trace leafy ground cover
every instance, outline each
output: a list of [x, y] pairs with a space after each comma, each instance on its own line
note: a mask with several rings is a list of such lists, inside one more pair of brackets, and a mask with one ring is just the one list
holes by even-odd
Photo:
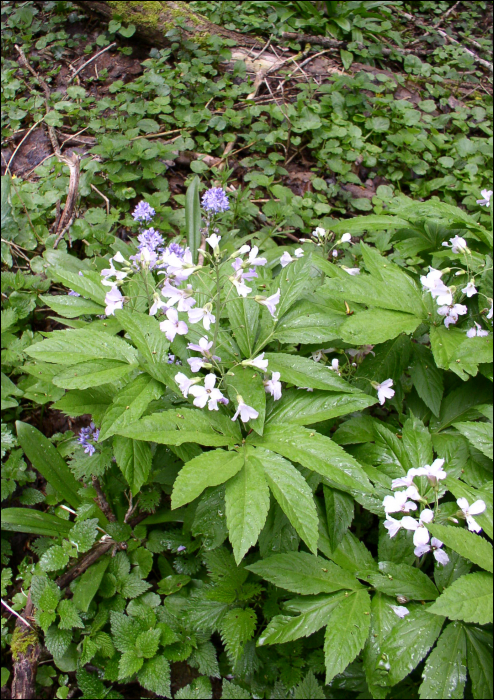
[[226, 29], [260, 39], [251, 56], [287, 56], [286, 65], [271, 72], [235, 58], [235, 42], [212, 35], [183, 41], [177, 28], [170, 29], [168, 49], [148, 48], [136, 38], [136, 27], [117, 15], [105, 23], [70, 2], [2, 2], [2, 651], [2, 697], [347, 698], [492, 698], [492, 100], [491, 7], [485, 2], [191, 2], [190, 7]]

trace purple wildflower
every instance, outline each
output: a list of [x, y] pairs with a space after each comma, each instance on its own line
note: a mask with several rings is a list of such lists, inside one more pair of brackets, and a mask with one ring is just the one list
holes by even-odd
[[230, 209], [229, 201], [223, 188], [218, 187], [209, 189], [202, 197], [202, 205], [205, 210], [211, 214], [217, 214], [226, 211]]
[[152, 227], [146, 230], [145, 230], [138, 236], [139, 246], [139, 250], [145, 247], [152, 251], [154, 251], [164, 243], [162, 236]]
[[185, 251], [178, 243], [173, 243], [166, 249], [165, 253], [167, 250], [170, 254], [174, 254], [181, 259], [183, 258]]
[[77, 440], [82, 447], [83, 447], [86, 454], [92, 455], [96, 452], [94, 445], [89, 442], [89, 439], [96, 443], [98, 440], [100, 431], [96, 428], [94, 423], [92, 421], [89, 426], [81, 429], [78, 436]]
[[80, 297], [81, 295], [75, 291], [73, 290], [69, 290], [68, 295], [71, 296], [76, 297]]
[[186, 547], [182, 545], [181, 545], [177, 548], [177, 552], [182, 552], [186, 551]]
[[135, 221], [150, 221], [154, 216], [156, 212], [155, 212], [154, 208], [149, 205], [146, 201], [142, 200], [136, 207], [133, 212], [132, 215]]

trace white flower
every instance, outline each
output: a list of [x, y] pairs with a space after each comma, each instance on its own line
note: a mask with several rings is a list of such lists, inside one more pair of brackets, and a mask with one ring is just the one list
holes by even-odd
[[[115, 281], [120, 281], [126, 278], [128, 273], [116, 270], [113, 264], [113, 260], [117, 260], [118, 262], [125, 261], [122, 256], [118, 254], [109, 260], [110, 268], [105, 269], [101, 270], [101, 276], [105, 278], [101, 281], [104, 286], [114, 286], [116, 282], [108, 278], [115, 277]], [[118, 260], [117, 255], [119, 255]]]
[[185, 398], [187, 398], [191, 387], [200, 380], [196, 378], [192, 379], [188, 378], [185, 374], [179, 373], [174, 377], [175, 381], [178, 385], [180, 390]]
[[494, 311], [494, 303], [492, 300], [491, 302], [491, 307], [488, 314], [487, 314], [486, 318], [490, 320], [493, 319]]
[[472, 516], [474, 515], [478, 515], [484, 512], [486, 508], [486, 503], [482, 500], [477, 500], [470, 506], [466, 498], [457, 498], [457, 503], [463, 513], [467, 523], [468, 529], [474, 532], [478, 533], [483, 529], [475, 520]]
[[378, 398], [381, 405], [384, 405], [386, 399], [391, 399], [395, 396], [395, 391], [391, 388], [394, 383], [392, 379], [388, 379], [380, 384], [375, 385], [375, 389], [377, 390], [378, 394]]
[[361, 270], [358, 268], [348, 268], [344, 266], [342, 266], [342, 269], [350, 275], [352, 276], [356, 276], [361, 274]]
[[338, 252], [337, 250], [333, 250], [332, 255], [335, 258], [337, 258], [339, 253]]
[[323, 356], [323, 350], [319, 350], [311, 353], [313, 361], [317, 363], [320, 362]]
[[402, 521], [399, 521], [392, 517], [387, 514], [387, 518], [384, 522], [384, 527], [388, 530], [388, 534], [390, 538], [394, 537], [402, 527]]
[[391, 485], [393, 489], [403, 487], [407, 488], [413, 485], [413, 481], [415, 477], [425, 475], [426, 473], [424, 468], [411, 468], [407, 473], [406, 477], [397, 478], [393, 480]]
[[404, 606], [389, 605], [389, 606], [398, 617], [402, 619], [411, 612]]
[[451, 304], [453, 300], [453, 297], [450, 289], [443, 282], [441, 278], [443, 271], [438, 270], [431, 268], [427, 276], [421, 276], [421, 281], [423, 288], [429, 290], [433, 298], [437, 299], [437, 304]]
[[446, 305], [438, 308], [438, 314], [445, 317], [444, 324], [448, 329], [451, 324], [456, 324], [458, 320], [460, 315], [466, 315], [468, 312], [468, 308], [464, 305], [458, 304], [453, 305]]
[[191, 357], [193, 358], [188, 358], [187, 361], [190, 366], [192, 372], [194, 373], [198, 372], [204, 367], [205, 363], [203, 358], [201, 357]]
[[304, 256], [304, 250], [301, 248], [297, 248], [294, 253], [295, 257], [300, 258]]
[[240, 395], [237, 395], [238, 408], [235, 414], [232, 419], [234, 422], [238, 417], [240, 413], [241, 421], [245, 423], [252, 419], [254, 420], [258, 418], [259, 413], [252, 407], [248, 406]]
[[193, 309], [189, 310], [188, 315], [190, 323], [194, 324], [199, 323], [202, 319], [205, 330], [210, 330], [211, 324], [216, 322], [216, 318], [211, 312], [211, 308], [210, 304], [206, 304], [206, 306]]
[[215, 235], [217, 234], [212, 234], [212, 235], [205, 239], [212, 249], [215, 250], [219, 249], [219, 243], [221, 240], [221, 236]]
[[343, 243], [347, 243], [351, 242], [352, 239], [352, 235], [349, 233], [345, 233], [342, 237], [340, 242]]
[[433, 555], [436, 560], [440, 565], [445, 566], [449, 562], [449, 558], [447, 554], [441, 548], [443, 547], [443, 543], [434, 536], [431, 540], [430, 544], [426, 544], [417, 546], [414, 550], [414, 554], [418, 557], [420, 557], [427, 553], [427, 552], [432, 551]]
[[190, 394], [196, 397], [193, 402], [194, 405], [200, 408], [204, 408], [208, 404], [209, 410], [219, 410], [217, 403], [225, 398], [219, 389], [214, 388], [217, 379], [215, 375], [211, 373], [206, 376], [204, 382], [204, 387], [196, 385], [190, 388]]
[[457, 254], [464, 253], [468, 250], [468, 246], [466, 240], [457, 235], [451, 238], [449, 244], [448, 242], [444, 242], [441, 244], [445, 247], [450, 247], [453, 253]]
[[159, 294], [154, 294], [153, 299], [153, 303], [149, 311], [149, 315], [154, 316], [159, 311], [157, 310], [165, 309], [165, 311], [168, 307], [167, 303], [161, 301], [158, 295]]
[[280, 289], [278, 289], [276, 293], [267, 298], [261, 297], [255, 297], [255, 300], [262, 305], [266, 306], [269, 312], [274, 319], [276, 315], [276, 307], [280, 300]]
[[184, 281], [198, 268], [193, 264], [192, 254], [189, 248], [187, 248], [184, 253], [183, 258], [179, 258], [175, 253], [169, 253], [164, 255], [163, 260], [167, 265], [166, 271], [168, 275], [175, 277], [177, 281]]
[[280, 259], [280, 263], [283, 268], [284, 268], [289, 264], [294, 261], [294, 257], [293, 259], [289, 252], [284, 252]]
[[264, 352], [256, 358], [251, 360], [244, 360], [241, 364], [245, 366], [251, 366], [259, 369], [263, 371], [266, 371], [268, 367], [268, 360], [265, 360], [264, 357], [265, 353]]
[[120, 263], [124, 263], [127, 262], [123, 256], [121, 252], [118, 251], [113, 258], [116, 262]]
[[478, 293], [478, 291], [473, 281], [470, 281], [465, 288], [462, 289], [462, 291], [469, 299]]
[[271, 380], [264, 381], [265, 392], [271, 395], [275, 401], [281, 399], [282, 395], [282, 386], [280, 381], [280, 376], [281, 376], [279, 372], [273, 372]]
[[160, 330], [165, 333], [168, 340], [172, 342], [177, 334], [180, 335], [186, 335], [188, 331], [188, 327], [185, 322], [179, 320], [177, 310], [173, 308], [169, 308], [166, 313], [167, 320], [160, 322]]
[[258, 246], [253, 246], [249, 253], [248, 258], [246, 262], [246, 266], [263, 266], [267, 264], [267, 258], [256, 257], [259, 250]]
[[331, 362], [331, 364], [330, 369], [336, 372], [338, 372], [339, 368], [339, 360], [337, 359], [333, 359]]
[[488, 207], [490, 206], [490, 202], [493, 192], [494, 191], [487, 190], [485, 189], [481, 191], [482, 199], [477, 200], [477, 202], [480, 206], [484, 206]]
[[481, 325], [474, 321], [475, 325], [475, 326], [471, 328], [467, 331], [467, 335], [469, 338], [478, 337], [485, 337], [489, 335], [488, 331], [483, 329]]
[[[409, 494], [408, 490], [397, 492], [394, 496], [388, 495], [383, 498], [383, 506], [386, 514], [397, 512], [408, 512], [412, 510], [417, 510], [417, 505], [412, 501], [408, 501]], [[408, 487], [410, 488], [416, 491], [415, 487]], [[415, 495], [414, 491], [413, 495]]]
[[208, 337], [201, 337], [198, 344], [189, 343], [187, 347], [188, 349], [196, 351], [201, 353], [205, 357], [212, 357], [209, 351], [213, 345], [213, 341], [208, 341]]
[[167, 299], [167, 306], [174, 306], [178, 301], [177, 310], [183, 312], [189, 311], [196, 303], [192, 296], [194, 292], [191, 285], [187, 285], [185, 290], [178, 289], [170, 284], [169, 280], [166, 280], [161, 291], [163, 297]]
[[428, 544], [430, 538], [430, 534], [426, 527], [426, 524], [432, 522], [434, 515], [433, 511], [426, 509], [421, 513], [419, 521], [409, 516], [405, 516], [401, 521], [401, 526], [408, 530], [414, 531], [413, 540], [415, 547]]
[[123, 309], [123, 304], [124, 298], [121, 293], [119, 289], [114, 285], [107, 293], [105, 297], [105, 302], [106, 306], [105, 311], [106, 316], [114, 315], [115, 310]]
[[447, 473], [443, 469], [445, 461], [444, 459], [437, 459], [430, 465], [425, 465], [424, 469], [424, 473], [433, 484], [437, 483], [437, 481], [445, 479], [447, 477]]
[[252, 293], [252, 288], [248, 287], [245, 283], [242, 278], [230, 277], [230, 280], [235, 287], [239, 295], [246, 298], [251, 291]]
[[312, 236], [314, 237], [321, 241], [325, 240], [327, 234], [326, 233], [325, 229], [321, 227], [318, 227], [313, 231]]

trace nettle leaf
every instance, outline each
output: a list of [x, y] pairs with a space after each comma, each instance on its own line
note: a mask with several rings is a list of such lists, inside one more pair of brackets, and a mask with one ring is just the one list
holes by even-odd
[[65, 567], [69, 560], [69, 554], [61, 546], [57, 546], [50, 547], [41, 557], [39, 561], [39, 565], [42, 570], [46, 572], [55, 571]]
[[309, 670], [309, 672], [303, 681], [295, 687], [293, 696], [295, 700], [324, 700], [326, 696], [323, 689], [319, 684], [313, 672]]
[[342, 448], [329, 438], [309, 429], [294, 425], [277, 425], [271, 424], [266, 427], [263, 437], [250, 435], [248, 441], [252, 444], [274, 451], [332, 481], [336, 486], [350, 491], [354, 490], [372, 493], [373, 488], [359, 463]]
[[287, 382], [296, 386], [332, 391], [355, 393], [360, 393], [356, 389], [334, 372], [310, 359], [294, 355], [290, 355], [282, 353], [265, 353], [265, 359], [269, 361], [268, 372], [279, 372], [281, 376], [281, 381]]
[[493, 676], [492, 656], [493, 648], [493, 640], [492, 633], [477, 627], [469, 626], [464, 627], [467, 640], [467, 649], [468, 671], [472, 684], [473, 697], [477, 700], [481, 700], [492, 697], [494, 689]]
[[302, 389], [293, 389], [284, 390], [282, 399], [273, 404], [267, 418], [267, 424], [284, 424], [289, 423], [301, 425], [310, 425], [343, 415], [362, 410], [377, 403], [377, 399], [361, 392], [357, 393], [330, 393], [326, 391], [319, 391], [307, 392]]
[[491, 574], [484, 572], [474, 572], [461, 577], [445, 590], [427, 611], [440, 616], [447, 615], [450, 619], [481, 624], [493, 623], [493, 578]]
[[138, 368], [138, 364], [130, 364], [116, 360], [94, 360], [80, 364], [72, 365], [55, 376], [52, 379], [54, 385], [66, 389], [85, 389], [115, 382], [123, 378]]
[[250, 700], [252, 696], [249, 692], [245, 690], [241, 687], [225, 679], [224, 678], [222, 685], [222, 700]]
[[190, 684], [178, 690], [175, 696], [176, 700], [210, 700], [212, 697], [212, 688], [210, 679], [206, 677], [199, 677]]
[[50, 653], [56, 659], [61, 657], [67, 650], [72, 640], [72, 634], [70, 630], [59, 629], [57, 625], [52, 625], [45, 631], [44, 641], [45, 645]]
[[69, 537], [70, 542], [76, 547], [79, 553], [85, 553], [92, 547], [98, 534], [97, 530], [98, 524], [98, 519], [94, 518], [77, 522], [71, 530]]
[[227, 484], [225, 493], [226, 513], [229, 538], [232, 545], [237, 564], [239, 564], [249, 548], [255, 545], [266, 520], [270, 505], [269, 488], [265, 478], [263, 464], [250, 450], [246, 455], [244, 467]]
[[289, 461], [274, 453], [262, 448], [256, 448], [256, 455], [263, 464], [266, 479], [273, 495], [280, 506], [301, 538], [313, 553], [317, 553], [318, 531], [318, 518], [311, 490], [306, 481]]
[[161, 629], [151, 629], [140, 633], [138, 636], [135, 644], [136, 652], [139, 657], [143, 657], [147, 659], [154, 657], [156, 655], [160, 641], [161, 635]]
[[380, 591], [389, 595], [403, 595], [409, 598], [419, 600], [435, 600], [439, 595], [437, 588], [428, 576], [417, 568], [403, 564], [395, 564], [391, 562], [379, 562], [379, 572], [372, 571], [366, 572], [357, 572], [357, 576], [371, 584], [375, 589]]
[[158, 656], [145, 662], [139, 672], [137, 677], [139, 682], [142, 687], [160, 696], [167, 697], [171, 696], [170, 677], [171, 679], [170, 665], [167, 659], [162, 656]]
[[101, 442], [119, 431], [124, 427], [138, 420], [142, 415], [151, 401], [158, 400], [165, 390], [160, 383], [145, 374], [141, 374], [123, 388], [115, 397], [111, 405], [107, 410], [103, 418], [98, 441]]
[[130, 487], [133, 495], [137, 495], [142, 485], [146, 483], [152, 466], [152, 456], [151, 449], [148, 443], [143, 441], [132, 439], [118, 435], [114, 437], [113, 446], [116, 462]]
[[255, 612], [250, 608], [245, 609], [235, 608], [226, 613], [220, 623], [220, 631], [223, 643], [226, 651], [231, 660], [236, 663], [242, 654], [245, 644], [253, 637], [257, 623], [257, 618]]
[[339, 605], [331, 612], [327, 623], [324, 647], [326, 671], [326, 684], [330, 682], [335, 676], [343, 671], [354, 659], [364, 646], [369, 632], [370, 622], [370, 596], [366, 590], [360, 590], [351, 593], [341, 601]]
[[51, 333], [49, 338], [33, 345], [25, 350], [27, 354], [38, 360], [59, 364], [71, 365], [98, 359], [118, 360], [132, 364], [137, 361], [137, 350], [119, 337], [91, 329], [70, 329]]
[[252, 367], [238, 366], [228, 372], [226, 376], [228, 391], [231, 400], [237, 408], [238, 402], [237, 396], [241, 396], [245, 403], [255, 409], [259, 414], [258, 418], [249, 421], [249, 427], [253, 428], [258, 434], [262, 435], [264, 425], [266, 409], [266, 395], [263, 383], [263, 376], [261, 372]]
[[60, 616], [60, 621], [59, 625], [60, 629], [84, 628], [84, 624], [82, 621], [72, 600], [64, 599], [58, 605], [57, 611]]
[[129, 678], [139, 671], [143, 667], [144, 659], [137, 656], [135, 651], [132, 650], [125, 653], [120, 657], [118, 671], [118, 680], [123, 680]]
[[465, 529], [456, 527], [432, 524], [427, 526], [433, 536], [442, 541], [444, 544], [479, 566], [492, 573], [493, 571], [493, 549], [491, 544], [483, 538]]
[[467, 652], [466, 637], [464, 626], [457, 622], [448, 625], [441, 634], [435, 648], [428, 658], [423, 671], [423, 681], [419, 690], [419, 697], [425, 700], [434, 699], [440, 700], [444, 698], [459, 699], [463, 698], [467, 674]]
[[175, 481], [172, 496], [172, 508], [175, 509], [192, 501], [204, 491], [207, 487], [220, 485], [235, 475], [244, 465], [244, 455], [235, 451], [229, 452], [219, 449], [204, 453], [186, 463], [179, 473]]
[[198, 646], [193, 652], [191, 656], [188, 660], [189, 665], [199, 670], [199, 673], [204, 674], [210, 677], [221, 678], [218, 662], [216, 649], [214, 645], [210, 640]]

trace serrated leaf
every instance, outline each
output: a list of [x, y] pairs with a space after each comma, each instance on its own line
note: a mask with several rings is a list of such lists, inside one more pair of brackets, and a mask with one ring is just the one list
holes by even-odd
[[288, 423], [302, 425], [310, 425], [343, 415], [363, 410], [368, 407], [377, 403], [378, 400], [363, 393], [331, 393], [324, 391], [307, 392], [302, 389], [294, 389], [284, 390], [282, 399], [273, 404], [266, 421], [268, 425], [279, 425]]
[[150, 445], [146, 442], [117, 435], [114, 437], [113, 446], [115, 457], [117, 464], [130, 487], [133, 495], [137, 495], [142, 485], [146, 483], [152, 466], [152, 455]]
[[263, 383], [263, 376], [261, 372], [255, 368], [251, 367], [238, 366], [228, 372], [226, 376], [226, 381], [230, 398], [233, 404], [237, 407], [239, 402], [236, 396], [241, 396], [244, 402], [256, 410], [259, 415], [255, 420], [249, 420], [248, 426], [253, 429], [262, 436], [266, 410], [266, 395]]
[[318, 518], [311, 490], [302, 476], [289, 461], [274, 453], [262, 448], [256, 448], [255, 454], [262, 462], [266, 479], [273, 495], [287, 517], [301, 538], [307, 545], [312, 552], [317, 553], [318, 529]]
[[54, 376], [52, 381], [55, 386], [67, 389], [85, 389], [115, 382], [137, 369], [138, 365], [114, 360], [94, 360], [78, 364], [72, 365], [65, 369], [61, 372]]
[[157, 319], [146, 314], [135, 311], [129, 311], [126, 309], [116, 310], [116, 318], [129, 335], [138, 350], [151, 365], [157, 364], [168, 363], [168, 355], [169, 343], [165, 335], [159, 328], [159, 323]]
[[103, 441], [115, 433], [119, 432], [121, 428], [126, 426], [138, 420], [142, 415], [151, 401], [156, 400], [162, 395], [164, 388], [155, 380], [145, 374], [141, 374], [122, 389], [115, 397], [111, 405], [107, 410], [103, 418], [98, 441]]
[[72, 365], [99, 359], [119, 360], [133, 365], [137, 360], [137, 351], [123, 339], [100, 331], [85, 329], [69, 329], [71, 330], [55, 331], [45, 340], [30, 346], [25, 352], [39, 361], [44, 361], [59, 364]]
[[226, 613], [220, 623], [220, 632], [227, 654], [234, 663], [238, 661], [243, 651], [246, 642], [250, 640], [254, 634], [257, 623], [257, 618], [255, 612], [251, 609], [234, 608]]
[[160, 642], [161, 633], [161, 629], [152, 629], [142, 632], [138, 635], [135, 643], [135, 647], [137, 655], [144, 658], [149, 659], [155, 656]]
[[295, 687], [293, 696], [295, 700], [325, 700], [326, 696], [322, 688], [319, 684], [313, 672], [309, 670], [309, 672], [303, 681]]
[[356, 576], [370, 583], [375, 589], [380, 591], [389, 595], [403, 595], [411, 599], [420, 600], [434, 600], [438, 597], [439, 593], [436, 587], [429, 577], [417, 568], [403, 564], [395, 564], [391, 562], [379, 562], [379, 572], [372, 571], [366, 572], [358, 572]]
[[71, 542], [77, 549], [78, 553], [84, 553], [90, 550], [96, 539], [97, 535], [98, 519], [94, 518], [76, 522], [70, 533], [70, 537], [69, 538]]
[[329, 391], [334, 391], [352, 393], [358, 391], [334, 372], [326, 367], [306, 358], [295, 355], [290, 355], [283, 353], [266, 353], [265, 358], [269, 363], [268, 368], [269, 372], [279, 372], [281, 376], [281, 381], [287, 382], [296, 386], [312, 388]]
[[118, 679], [121, 680], [131, 677], [141, 669], [144, 662], [144, 658], [137, 657], [136, 653], [134, 650], [123, 653], [119, 661]]
[[137, 574], [132, 573], [126, 575], [117, 583], [117, 587], [121, 595], [125, 598], [135, 598], [147, 591], [151, 586], [151, 584], [141, 579]]
[[434, 571], [434, 580], [440, 592], [444, 590], [460, 577], [470, 572], [472, 564], [452, 550], [449, 554], [449, 562], [444, 566], [437, 564]]
[[104, 314], [104, 306], [82, 297], [77, 297], [66, 295], [40, 295], [40, 299], [58, 314], [63, 317], [68, 318], [76, 318], [82, 315], [99, 315]]
[[476, 449], [480, 450], [484, 454], [491, 459], [494, 459], [492, 429], [492, 424], [475, 422], [464, 422], [460, 423], [453, 423], [454, 427], [462, 433]]
[[444, 389], [443, 376], [441, 372], [436, 366], [432, 353], [422, 345], [418, 344], [413, 344], [413, 358], [410, 373], [413, 384], [419, 396], [432, 412], [435, 416], [439, 416]]
[[446, 615], [451, 619], [481, 624], [493, 623], [493, 602], [492, 575], [485, 572], [474, 572], [461, 577], [445, 590], [427, 611], [440, 616]]
[[386, 682], [387, 673], [385, 661], [383, 664], [381, 648], [384, 640], [391, 632], [397, 620], [396, 614], [390, 606], [396, 604], [396, 599], [387, 596], [377, 591], [371, 601], [371, 622], [370, 633], [364, 648], [363, 659], [366, 679], [373, 698], [383, 698], [387, 697]]
[[[346, 319], [345, 311], [338, 312], [321, 304], [317, 304], [311, 301], [301, 300], [295, 304], [287, 314], [278, 322], [273, 333], [273, 337], [283, 343], [295, 343], [300, 344], [325, 343], [337, 338], [339, 334], [339, 329]], [[261, 350], [266, 343], [256, 349]]]
[[260, 308], [259, 304], [252, 299], [243, 298], [239, 297], [230, 301], [227, 305], [227, 309], [233, 336], [235, 339], [244, 357], [249, 358], [253, 357], [255, 342], [257, 331]]
[[72, 600], [64, 599], [58, 605], [57, 611], [60, 616], [59, 628], [61, 629], [84, 628], [84, 624], [81, 619]]
[[198, 646], [189, 658], [188, 662], [192, 667], [197, 668], [200, 673], [210, 677], [221, 678], [218, 662], [216, 649], [212, 642], [208, 641]]
[[472, 682], [472, 689], [474, 700], [484, 700], [484, 698], [491, 698], [494, 693], [492, 657], [493, 647], [493, 642], [492, 633], [485, 630], [470, 626], [465, 626], [465, 630], [467, 641], [467, 652], [468, 670], [470, 678]]
[[138, 674], [137, 678], [142, 687], [160, 696], [167, 697], [171, 696], [170, 679], [171, 675], [170, 670], [170, 665], [167, 659], [162, 656], [158, 656], [145, 662]]
[[82, 668], [77, 671], [76, 676], [78, 685], [85, 699], [94, 698], [102, 698], [106, 696], [106, 688], [100, 679], [98, 679], [95, 674], [91, 674], [83, 668]]
[[344, 589], [357, 589], [362, 587], [354, 576], [333, 563], [321, 557], [301, 552], [293, 552], [284, 554], [277, 554], [251, 565], [246, 568], [277, 586], [296, 593], [307, 595], [313, 595], [321, 593], [329, 593]]
[[244, 455], [219, 449], [204, 453], [186, 463], [175, 480], [172, 496], [172, 508], [175, 509], [192, 501], [204, 491], [208, 486], [216, 486], [223, 483], [235, 475], [244, 466]]
[[222, 685], [222, 700], [250, 700], [252, 696], [251, 697], [250, 693], [239, 686], [225, 679], [224, 678]]
[[249, 548], [255, 545], [266, 520], [270, 505], [269, 487], [264, 476], [263, 463], [253, 454], [249, 451], [246, 456], [244, 467], [227, 484], [225, 494], [226, 514], [229, 537], [234, 553], [238, 565]]
[[175, 696], [175, 700], [211, 700], [212, 696], [212, 692], [211, 681], [205, 677], [199, 677], [190, 684], [178, 690]]
[[358, 312], [346, 320], [339, 330], [341, 338], [346, 342], [358, 345], [370, 344], [375, 345], [394, 338], [403, 333], [410, 334], [414, 332], [421, 323], [421, 319], [410, 314], [382, 309], [373, 309], [366, 311]]
[[362, 649], [368, 636], [370, 624], [370, 597], [366, 590], [351, 592], [331, 613], [329, 617], [326, 630], [324, 647], [326, 671], [326, 683], [330, 683], [333, 678], [348, 666]]
[[122, 613], [114, 611], [111, 611], [110, 615], [111, 625], [111, 630], [114, 644], [119, 651], [123, 653], [133, 651], [135, 647], [136, 640], [140, 632], [140, 630], [134, 619]]
[[46, 572], [55, 571], [65, 567], [69, 560], [69, 554], [60, 546], [56, 545], [49, 548], [41, 557], [39, 561], [39, 565], [42, 570]]
[[427, 526], [432, 535], [444, 543], [444, 544], [479, 566], [488, 571], [493, 572], [493, 549], [489, 542], [480, 536], [462, 528], [440, 525], [431, 524]]
[[65, 269], [59, 264], [48, 268], [48, 275], [68, 288], [73, 290], [85, 297], [102, 306], [105, 306], [105, 296], [108, 290], [101, 285], [101, 276], [96, 272], [84, 270], [81, 275], [74, 271]]
[[49, 652], [53, 657], [58, 658], [62, 656], [67, 650], [72, 640], [72, 635], [71, 631], [60, 629], [56, 625], [52, 625], [46, 630], [44, 640], [45, 645]]
[[354, 516], [354, 501], [352, 497], [343, 491], [324, 486], [324, 494], [329, 538], [331, 549], [336, 549], [346, 532], [350, 526]]
[[310, 275], [312, 263], [312, 255], [307, 255], [298, 259], [283, 269], [279, 276], [280, 298], [280, 302], [277, 308], [277, 314], [278, 318], [282, 318], [290, 308], [302, 295], [307, 289], [310, 284]]
[[419, 690], [419, 697], [424, 700], [440, 700], [444, 698], [459, 699], [463, 698], [467, 672], [466, 663], [467, 650], [466, 645], [466, 637], [463, 625], [457, 622], [448, 625], [441, 634], [435, 648], [428, 658], [423, 671], [423, 681]]

